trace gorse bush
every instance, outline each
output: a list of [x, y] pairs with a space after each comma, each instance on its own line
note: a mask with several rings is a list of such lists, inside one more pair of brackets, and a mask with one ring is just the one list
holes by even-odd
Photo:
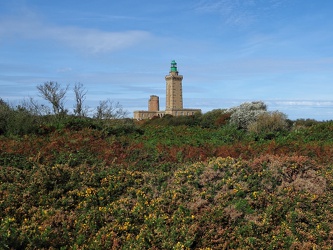
[[122, 164], [80, 164], [72, 166], [65, 164], [40, 164], [33, 160], [33, 167], [24, 169], [4, 165], [0, 170], [0, 192], [2, 199], [0, 206], [0, 249], [7, 249], [224, 249], [330, 249], [333, 242], [330, 223], [333, 218], [333, 210], [331, 204], [327, 201], [332, 199], [332, 187], [333, 173], [331, 167], [324, 167], [308, 157], [296, 156], [263, 155], [247, 161], [230, 157], [214, 157], [193, 163], [171, 164], [159, 162], [152, 169], [136, 168], [136, 162], [132, 162], [129, 166]]

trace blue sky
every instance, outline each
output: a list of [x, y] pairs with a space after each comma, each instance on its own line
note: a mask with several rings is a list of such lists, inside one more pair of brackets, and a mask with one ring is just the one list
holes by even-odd
[[[219, 108], [229, 108], [247, 101], [263, 100], [267, 105], [269, 110], [278, 110], [284, 112], [290, 119], [309, 118], [320, 120], [333, 120], [333, 1], [325, 0], [174, 0], [163, 1], [141, 0], [123, 0], [119, 1], [107, 0], [59, 0], [55, 1], [35, 0], [18, 0], [14, 1], [0, 1], [0, 98], [15, 105], [24, 99], [31, 97], [42, 102], [35, 87], [47, 81], [56, 81], [62, 85], [80, 83], [87, 89], [86, 104], [92, 108], [96, 107], [101, 100], [110, 99], [120, 103], [131, 115], [134, 110], [146, 110], [148, 101], [150, 95], [160, 95], [161, 109], [165, 108], [165, 77], [169, 72], [171, 60], [177, 60], [179, 73], [183, 75], [183, 95], [185, 108], [201, 108], [204, 112]], [[71, 110], [73, 105], [73, 94], [70, 87], [67, 96], [66, 106]]]

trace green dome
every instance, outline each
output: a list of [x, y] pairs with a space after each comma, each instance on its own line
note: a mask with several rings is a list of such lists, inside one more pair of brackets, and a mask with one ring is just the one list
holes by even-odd
[[175, 60], [172, 60], [171, 63], [171, 72], [177, 72], [177, 64]]

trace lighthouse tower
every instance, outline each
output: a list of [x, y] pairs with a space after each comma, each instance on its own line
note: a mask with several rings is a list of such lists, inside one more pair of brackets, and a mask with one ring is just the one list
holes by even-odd
[[154, 117], [164, 117], [165, 115], [180, 116], [188, 116], [195, 115], [195, 113], [201, 113], [201, 109], [184, 109], [183, 105], [182, 84], [183, 76], [178, 74], [177, 64], [174, 59], [171, 62], [171, 66], [169, 74], [165, 76], [166, 84], [166, 111], [159, 111], [159, 97], [155, 95], [151, 95], [148, 104], [148, 110], [146, 111], [144, 110], [134, 111], [134, 118], [139, 120], [144, 119], [150, 119]]
[[174, 59], [173, 61], [172, 59], [169, 75], [165, 76], [166, 84], [166, 112], [171, 114], [175, 113], [172, 111], [182, 110], [183, 108], [182, 86], [182, 82], [183, 76], [178, 74], [177, 68], [177, 64]]

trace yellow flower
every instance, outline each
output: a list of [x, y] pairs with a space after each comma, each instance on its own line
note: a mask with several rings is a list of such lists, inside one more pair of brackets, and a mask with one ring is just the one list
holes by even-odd
[[16, 218], [12, 217], [10, 219], [9, 217], [9, 222], [12, 222], [16, 220], [14, 219]]

